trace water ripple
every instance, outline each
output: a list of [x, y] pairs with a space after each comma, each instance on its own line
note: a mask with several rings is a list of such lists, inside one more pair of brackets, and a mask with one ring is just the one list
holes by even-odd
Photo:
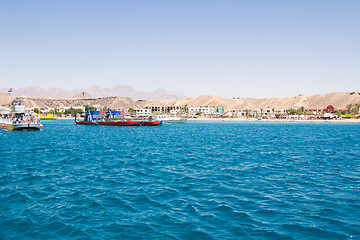
[[328, 124], [310, 123], [306, 124], [229, 122], [190, 122], [186, 124], [165, 125], [155, 128], [76, 126], [69, 121], [44, 122], [44, 129], [39, 132], [16, 132], [0, 131], [0, 169], [0, 239], [214, 239], [360, 239], [360, 158], [360, 126], [356, 124]]

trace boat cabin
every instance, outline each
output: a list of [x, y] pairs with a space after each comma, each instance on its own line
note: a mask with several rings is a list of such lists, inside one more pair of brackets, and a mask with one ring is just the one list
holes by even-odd
[[125, 115], [124, 111], [112, 111], [111, 112], [110, 107], [106, 113], [104, 111], [100, 110], [96, 110], [92, 111], [88, 110], [87, 111], [84, 118], [84, 121], [103, 121], [108, 120], [121, 119], [125, 117]]

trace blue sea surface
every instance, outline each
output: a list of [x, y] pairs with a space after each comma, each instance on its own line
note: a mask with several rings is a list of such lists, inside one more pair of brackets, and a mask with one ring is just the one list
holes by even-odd
[[289, 123], [259, 122], [190, 122], [183, 124], [166, 124], [156, 127], [79, 126], [68, 120], [43, 121], [43, 130], [30, 132], [0, 131], [0, 239], [230, 239], [360, 239], [360, 123]]

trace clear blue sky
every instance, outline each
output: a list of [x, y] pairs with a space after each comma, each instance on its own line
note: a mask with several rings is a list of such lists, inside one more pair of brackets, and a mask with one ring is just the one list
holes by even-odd
[[360, 90], [360, 0], [344, 0], [261, 1], [222, 0], [186, 1], [153, 0], [149, 1], [125, 0], [90, 1], [72, 0], [51, 1], [47, 0], [0, 0], [0, 87], [40, 86], [45, 87], [61, 87], [67, 89], [90, 86], [95, 84], [101, 87], [110, 87], [116, 84], [128, 85], [138, 90], [150, 91], [159, 88], [181, 92], [189, 96], [196, 96], [204, 94], [213, 94], [226, 97], [249, 97], [288, 96], [300, 93], [311, 94], [345, 91]]

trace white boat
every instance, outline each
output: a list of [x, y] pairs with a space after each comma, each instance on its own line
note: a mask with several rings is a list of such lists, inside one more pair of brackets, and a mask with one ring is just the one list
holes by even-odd
[[184, 123], [188, 120], [186, 118], [180, 117], [175, 117], [167, 115], [157, 115], [156, 117], [155, 115], [155, 120], [160, 121], [162, 121], [164, 123]]
[[0, 125], [2, 129], [15, 130], [40, 130], [42, 126], [42, 124], [40, 124], [40, 120], [38, 117], [34, 117], [27, 113], [26, 112], [25, 108], [24, 101], [19, 99], [16, 99], [12, 101], [11, 111], [10, 114], [7, 114], [1, 117], [0, 118]]
[[269, 121], [271, 119], [267, 118], [263, 118], [259, 117], [258, 120], [259, 121]]

